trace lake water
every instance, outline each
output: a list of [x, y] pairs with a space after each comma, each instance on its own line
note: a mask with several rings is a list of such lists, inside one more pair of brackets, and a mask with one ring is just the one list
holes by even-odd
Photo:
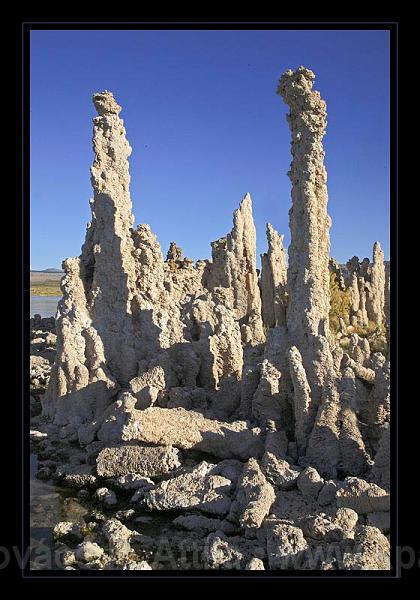
[[56, 311], [58, 302], [61, 297], [57, 296], [34, 296], [30, 295], [30, 317], [32, 317], [36, 314], [40, 314], [42, 318], [48, 317], [55, 316]]
[[30, 570], [57, 569], [59, 564], [54, 554], [53, 547], [53, 529], [56, 524], [61, 521], [81, 522], [83, 517], [87, 513], [87, 509], [80, 504], [77, 498], [71, 496], [75, 494], [74, 490], [64, 490], [60, 488], [51, 481], [44, 481], [35, 478], [38, 466], [38, 460], [36, 454], [31, 454], [30, 461], [30, 473], [31, 477], [30, 486]]

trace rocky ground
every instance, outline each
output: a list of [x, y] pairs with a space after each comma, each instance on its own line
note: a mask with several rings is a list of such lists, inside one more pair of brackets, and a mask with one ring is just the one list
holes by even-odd
[[37, 479], [53, 481], [86, 509], [78, 522], [57, 522], [53, 532], [56, 561], [64, 569], [112, 569], [121, 570], [164, 569], [254, 569], [389, 569], [389, 534], [390, 526], [388, 481], [380, 481], [383, 487], [377, 485], [374, 468], [368, 477], [323, 478], [316, 469], [298, 464], [293, 456], [293, 445], [269, 423], [263, 448], [255, 447], [255, 440], [243, 442], [233, 453], [255, 453], [259, 458], [222, 458], [216, 441], [213, 456], [211, 442], [206, 447], [207, 452], [184, 450], [168, 445], [127, 444], [110, 447], [104, 442], [94, 441], [81, 450], [77, 437], [64, 439], [60, 435], [60, 427], [52, 425], [41, 413], [40, 398], [45, 391], [55, 354], [55, 319], [31, 319], [31, 449], [38, 457]]

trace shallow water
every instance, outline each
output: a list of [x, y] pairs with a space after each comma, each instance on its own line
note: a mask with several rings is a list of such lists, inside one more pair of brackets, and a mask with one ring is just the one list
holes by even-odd
[[36, 314], [40, 314], [42, 318], [48, 317], [55, 316], [56, 311], [58, 302], [61, 297], [59, 296], [34, 296], [30, 295], [30, 316], [32, 317]]
[[[62, 568], [57, 551], [54, 551], [53, 528], [59, 521], [68, 521], [83, 524], [84, 518], [96, 504], [88, 501], [83, 505], [75, 495], [78, 491], [68, 488], [62, 488], [54, 482], [41, 480], [36, 478], [38, 463], [37, 454], [31, 454], [30, 471], [31, 478], [30, 485], [30, 570], [58, 570]], [[141, 556], [139, 560], [147, 559], [154, 569], [180, 569], [194, 570], [203, 568], [201, 553], [194, 541], [186, 543], [182, 540], [175, 541], [175, 535], [179, 533], [179, 529], [173, 525], [173, 519], [184, 512], [154, 513], [136, 506], [136, 517], [147, 517], [147, 522], [134, 520], [123, 524], [155, 539], [155, 545], [152, 558]], [[101, 507], [101, 511], [109, 517], [114, 516], [112, 508], [108, 511]], [[133, 508], [128, 499], [130, 495], [128, 493], [126, 508]], [[185, 538], [192, 534], [185, 532]]]
[[88, 510], [80, 504], [77, 499], [68, 495], [65, 490], [62, 490], [52, 482], [36, 479], [37, 465], [38, 461], [36, 454], [31, 454], [30, 471], [31, 475], [30, 490], [30, 536], [31, 552], [30, 569], [38, 570], [43, 569], [57, 569], [52, 549], [53, 545], [53, 539], [52, 534], [54, 526], [60, 521], [79, 521]]

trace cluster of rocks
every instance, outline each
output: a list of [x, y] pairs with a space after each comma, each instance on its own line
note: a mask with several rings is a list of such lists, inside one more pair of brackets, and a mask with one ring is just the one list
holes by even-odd
[[[53, 531], [61, 567], [68, 569], [250, 569], [389, 569], [390, 498], [387, 483], [372, 469], [370, 480], [349, 476], [341, 479], [325, 479], [311, 466], [304, 468], [285, 454], [280, 458], [274, 452], [275, 441], [279, 449], [284, 440], [276, 431], [269, 436], [261, 459], [250, 458], [246, 461], [227, 459], [211, 462], [190, 458], [173, 446], [142, 446], [129, 444], [103, 448], [89, 454], [88, 463], [81, 462], [86, 457], [68, 442], [55, 446], [54, 426], [49, 425], [47, 437], [36, 440], [39, 455], [49, 457], [40, 463], [42, 476], [57, 479], [61, 485], [74, 489], [87, 508], [82, 522], [58, 522]], [[42, 475], [42, 471], [48, 462], [50, 472]]]
[[51, 369], [56, 357], [56, 346], [57, 338], [54, 317], [43, 318], [37, 313], [30, 321], [30, 386], [31, 394], [30, 398], [31, 412], [31, 417], [41, 412], [40, 397], [45, 393], [50, 379]]
[[[267, 224], [268, 249], [259, 275], [256, 260], [256, 233], [249, 193], [234, 213], [232, 231], [212, 244], [212, 259], [191, 262], [173, 242], [164, 261], [159, 243], [148, 225], [134, 226], [129, 188], [128, 158], [131, 152], [119, 113], [121, 109], [110, 92], [95, 94], [93, 186], [92, 215], [80, 257], [64, 260], [63, 294], [56, 318], [56, 354], [42, 402], [42, 414], [34, 417], [32, 437], [40, 460], [39, 477], [58, 479], [62, 485], [74, 487], [83, 501], [100, 507], [88, 513], [84, 524], [58, 523], [55, 533], [65, 569], [168, 569], [162, 557], [162, 540], [166, 540], [171, 569], [389, 569], [389, 363], [383, 354], [371, 352], [368, 341], [354, 333], [345, 354], [329, 327], [330, 289], [330, 251], [326, 177], [322, 141], [326, 125], [326, 104], [312, 87], [315, 74], [302, 66], [281, 76], [278, 91], [290, 108], [288, 119], [292, 135], [292, 207], [290, 211], [291, 242], [287, 262], [282, 236]], [[385, 318], [386, 282], [380, 250], [376, 245], [373, 266], [350, 274], [359, 292], [359, 305], [355, 298], [348, 324], [359, 322], [361, 306], [359, 280], [368, 291], [364, 306], [382, 323]], [[343, 286], [349, 286], [339, 265], [334, 265]], [[41, 352], [48, 351], [47, 332]]]
[[330, 272], [334, 274], [340, 289], [349, 293], [350, 305], [349, 311], [340, 322], [340, 331], [337, 338], [344, 338], [356, 330], [366, 330], [370, 333], [370, 337], [376, 337], [378, 342], [382, 341], [385, 348], [389, 336], [390, 318], [390, 262], [384, 260], [384, 255], [379, 242], [375, 242], [373, 249], [373, 258], [371, 263], [367, 257], [361, 261], [354, 255], [345, 265], [341, 265], [334, 259], [330, 259]]

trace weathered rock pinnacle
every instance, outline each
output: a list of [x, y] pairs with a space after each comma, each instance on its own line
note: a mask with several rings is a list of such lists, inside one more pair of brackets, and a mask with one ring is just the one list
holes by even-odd
[[93, 102], [100, 116], [94, 118], [93, 145], [95, 156], [91, 171], [91, 179], [94, 195], [91, 201], [92, 220], [88, 227], [80, 258], [64, 261], [63, 299], [58, 307], [57, 358], [44, 402], [44, 411], [62, 424], [74, 421], [80, 423], [94, 417], [98, 410], [103, 408], [121, 384], [126, 384], [137, 372], [131, 311], [131, 307], [136, 281], [134, 250], [131, 229], [134, 220], [129, 189], [128, 157], [131, 153], [131, 147], [126, 139], [123, 122], [118, 115], [121, 109], [110, 91], [93, 95]]
[[287, 324], [292, 339], [303, 341], [306, 334], [328, 336], [329, 290], [329, 269], [330, 247], [329, 232], [331, 220], [327, 213], [327, 176], [324, 164], [324, 152], [322, 142], [326, 127], [326, 103], [321, 98], [319, 92], [312, 90], [314, 76], [313, 72], [300, 66], [296, 71], [287, 71], [280, 79], [278, 92], [291, 109], [287, 117], [292, 135], [292, 145], [291, 150], [293, 158], [289, 174], [292, 184], [292, 207], [290, 211], [291, 242], [289, 249], [288, 281], [289, 299], [287, 315]]
[[136, 277], [133, 242], [131, 232], [134, 220], [129, 189], [130, 180], [128, 160], [132, 150], [127, 140], [123, 122], [118, 115], [121, 108], [115, 101], [111, 91], [93, 95], [93, 102], [100, 116], [93, 119], [93, 145], [95, 156], [91, 169], [91, 179], [94, 195], [91, 205], [92, 220], [82, 252], [81, 261], [85, 268], [85, 278], [93, 323], [97, 328], [103, 340], [108, 366], [120, 382], [125, 383], [136, 373], [137, 367], [132, 338], [131, 303], [135, 289]]
[[262, 314], [263, 322], [266, 327], [273, 327], [276, 325], [284, 325], [286, 321], [286, 309], [287, 297], [286, 288], [287, 268], [283, 240], [284, 236], [279, 234], [268, 222], [266, 230], [268, 245], [268, 252], [261, 255], [261, 288]]
[[218, 286], [231, 288], [233, 293], [233, 306], [237, 319], [242, 319], [245, 327], [249, 328], [249, 334], [256, 343], [261, 342], [264, 338], [261, 315], [261, 300], [256, 267], [256, 231], [253, 219], [251, 195], [247, 193], [243, 199], [238, 209], [234, 210], [233, 221], [233, 228], [227, 236], [212, 243], [212, 255], [213, 261], [208, 284], [211, 289]]
[[385, 296], [384, 303], [385, 323], [387, 331], [389, 338], [390, 322], [390, 263], [388, 260], [385, 264]]
[[318, 92], [312, 90], [314, 76], [313, 72], [300, 66], [296, 71], [286, 71], [280, 79], [278, 92], [291, 109], [287, 117], [292, 136], [291, 151], [293, 157], [289, 174], [292, 184], [292, 206], [289, 212], [291, 239], [288, 254], [287, 287], [288, 292], [287, 325], [290, 343], [300, 351], [310, 387], [312, 401], [317, 405], [320, 400], [321, 392], [328, 370], [332, 368], [332, 359], [327, 340], [329, 333], [329, 304], [330, 300], [329, 277], [330, 244], [329, 235], [331, 220], [327, 212], [327, 176], [324, 164], [324, 152], [322, 142], [326, 127], [326, 104]]
[[366, 306], [369, 319], [379, 326], [383, 325], [385, 318], [385, 272], [384, 255], [379, 242], [375, 242], [373, 249], [373, 263], [370, 270], [370, 277], [369, 292]]
[[112, 92], [106, 90], [100, 93], [95, 93], [93, 96], [93, 102], [97, 111], [100, 116], [114, 115], [118, 115], [121, 111], [121, 106], [118, 105], [113, 96]]

